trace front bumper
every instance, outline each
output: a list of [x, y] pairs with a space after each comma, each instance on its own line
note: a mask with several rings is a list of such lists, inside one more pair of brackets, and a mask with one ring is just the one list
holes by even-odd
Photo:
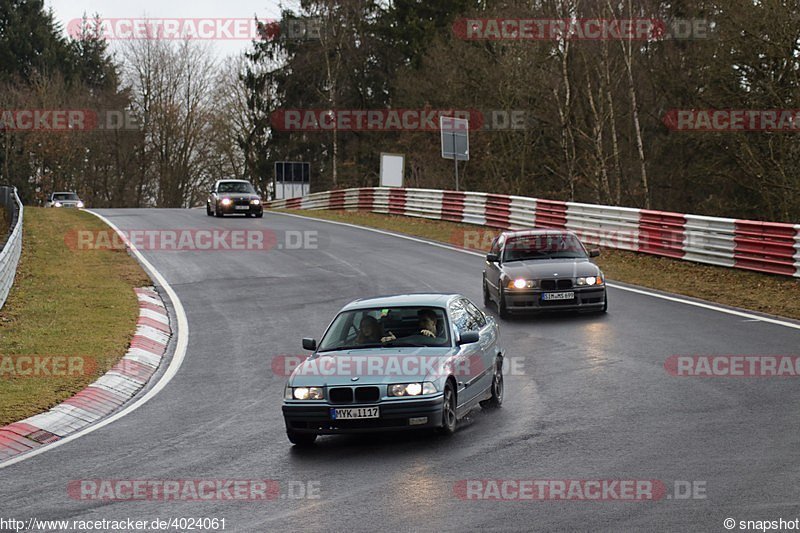
[[258, 205], [249, 204], [247, 210], [243, 209], [238, 209], [238, 207], [246, 207], [233, 204], [226, 206], [219, 204], [219, 210], [224, 214], [258, 214], [263, 213], [263, 205], [260, 204]]
[[[323, 402], [311, 404], [285, 401], [282, 408], [287, 430], [299, 433], [328, 434], [362, 433], [409, 430], [440, 427], [443, 402], [443, 393], [434, 396], [416, 400], [405, 399], [361, 404], [334, 404]], [[371, 419], [333, 420], [330, 414], [331, 408], [375, 407], [380, 407], [380, 418]], [[411, 425], [408, 419], [427, 417], [426, 423]]]
[[[510, 311], [522, 312], [527, 311], [592, 310], [598, 310], [603, 308], [605, 304], [605, 286], [593, 287], [584, 287], [560, 290], [550, 290], [546, 291], [540, 290], [512, 291], [505, 291], [506, 308]], [[574, 292], [576, 298], [569, 300], [557, 300], [547, 301], [543, 300], [543, 293]]]

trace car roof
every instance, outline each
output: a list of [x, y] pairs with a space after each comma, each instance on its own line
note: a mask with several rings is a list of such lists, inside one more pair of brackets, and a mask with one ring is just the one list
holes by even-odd
[[447, 303], [452, 299], [458, 297], [463, 297], [459, 294], [447, 293], [411, 293], [407, 294], [390, 295], [360, 299], [351, 302], [344, 307], [342, 311], [368, 308], [389, 307], [414, 306], [446, 307]]
[[506, 238], [513, 237], [528, 236], [551, 235], [571, 235], [576, 236], [573, 232], [565, 229], [547, 228], [542, 228], [538, 229], [534, 229], [511, 231], [502, 232]]
[[247, 183], [251, 183], [247, 180], [237, 179], [221, 179], [216, 181], [218, 182], [216, 183], [227, 182], [234, 182]]
[[77, 193], [73, 191], [58, 191], [52, 193], [53, 195], [58, 194], [76, 194], [77, 196]]

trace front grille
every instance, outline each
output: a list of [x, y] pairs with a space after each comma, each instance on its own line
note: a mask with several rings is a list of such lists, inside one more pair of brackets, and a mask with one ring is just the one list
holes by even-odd
[[544, 290], [569, 289], [573, 288], [573, 282], [569, 279], [547, 279], [541, 281], [541, 288]]
[[373, 402], [378, 401], [380, 396], [378, 387], [357, 387], [355, 390], [355, 398], [356, 402]]
[[235, 199], [233, 203], [237, 206], [245, 206], [243, 205], [249, 206], [250, 204], [250, 200], [248, 199]]
[[329, 401], [332, 403], [353, 403], [353, 388], [331, 388], [329, 391]]

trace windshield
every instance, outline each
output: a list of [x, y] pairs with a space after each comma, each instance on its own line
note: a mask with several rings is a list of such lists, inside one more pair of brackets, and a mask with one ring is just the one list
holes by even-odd
[[577, 237], [568, 233], [562, 234], [548, 234], [523, 236], [510, 239], [504, 247], [503, 262], [542, 259], [588, 259], [585, 249]]
[[256, 193], [253, 187], [250, 183], [242, 182], [221, 182], [218, 186], [218, 192], [223, 193], [247, 193], [254, 194]]
[[74, 193], [57, 193], [53, 194], [53, 201], [77, 201], [79, 200], [78, 196]]
[[318, 351], [361, 349], [384, 347], [445, 347], [450, 346], [449, 328], [445, 312], [442, 308], [420, 307], [394, 307], [362, 309], [344, 312], [338, 315], [331, 325], [321, 342]]

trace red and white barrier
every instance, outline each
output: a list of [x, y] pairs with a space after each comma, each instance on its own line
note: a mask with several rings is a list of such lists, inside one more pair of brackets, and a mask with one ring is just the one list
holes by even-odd
[[54, 442], [91, 424], [112, 413], [128, 401], [142, 389], [157, 370], [165, 353], [171, 333], [167, 311], [157, 292], [149, 287], [136, 290], [140, 313], [135, 334], [127, 353], [114, 367], [85, 389], [62, 403], [45, 412], [0, 428], [0, 461], [49, 443]]
[[495, 194], [421, 189], [379, 188], [359, 188], [315, 193], [301, 199], [279, 200], [266, 203], [269, 208], [362, 210], [378, 213], [428, 218], [500, 229], [551, 228], [568, 229], [578, 234], [585, 243], [709, 264], [789, 276], [800, 277], [800, 225], [721, 218], [659, 211], [548, 200]]

